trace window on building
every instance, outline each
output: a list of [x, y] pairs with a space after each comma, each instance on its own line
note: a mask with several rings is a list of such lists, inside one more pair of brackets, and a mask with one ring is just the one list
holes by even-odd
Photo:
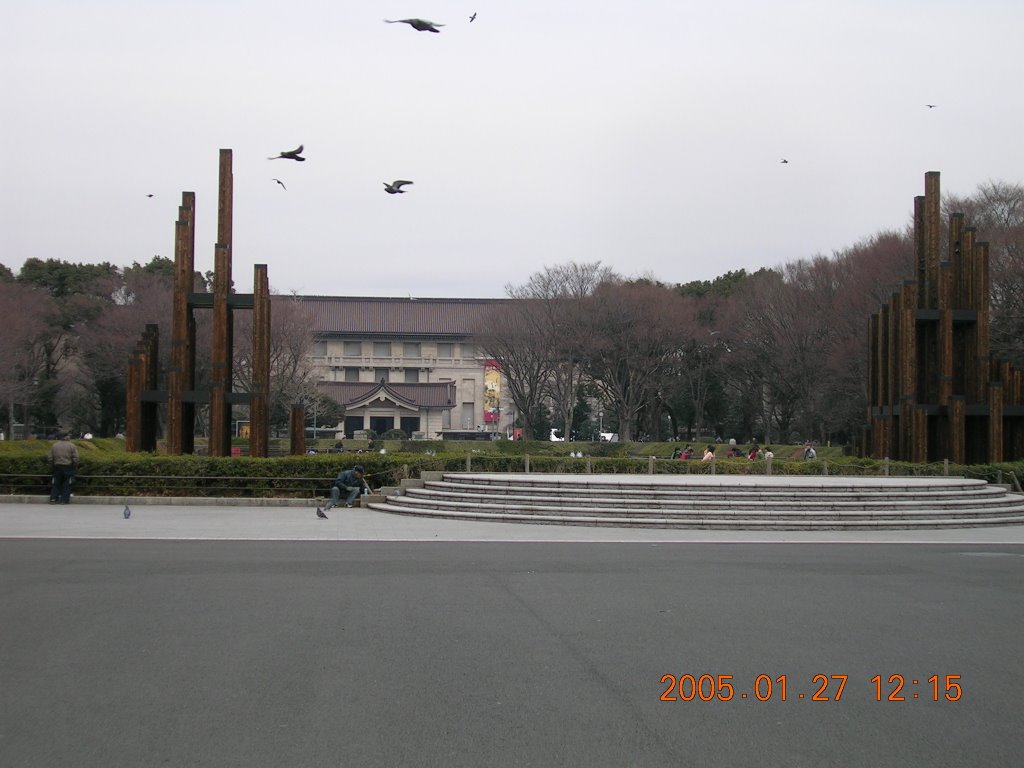
[[383, 381], [387, 382], [390, 381], [390, 369], [386, 368], [374, 368], [374, 381], [377, 382]]
[[463, 403], [462, 408], [462, 428], [467, 429], [472, 429], [475, 425], [475, 411], [473, 403]]
[[359, 367], [345, 367], [344, 372], [344, 381], [349, 382], [359, 382]]
[[463, 359], [472, 359], [475, 357], [476, 353], [475, 345], [468, 343], [463, 343], [461, 346], [461, 352]]
[[344, 355], [348, 357], [360, 357], [362, 354], [362, 341], [344, 341]]
[[454, 355], [454, 345], [451, 343], [437, 343], [437, 356], [440, 358], [452, 358]]
[[321, 357], [327, 355], [327, 346], [326, 342], [322, 341], [318, 341], [313, 343], [311, 352], [312, 356]]
[[416, 368], [406, 368], [404, 371], [404, 379], [405, 383], [418, 383], [420, 371]]
[[410, 357], [419, 358], [421, 355], [421, 345], [417, 342], [405, 342], [403, 345], [403, 357]]
[[374, 357], [391, 357], [391, 342], [373, 342], [373, 353]]

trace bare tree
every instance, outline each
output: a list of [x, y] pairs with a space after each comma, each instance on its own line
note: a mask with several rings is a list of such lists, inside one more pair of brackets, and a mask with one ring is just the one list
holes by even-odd
[[496, 304], [490, 308], [479, 330], [480, 347], [486, 355], [498, 363], [525, 434], [530, 438], [535, 438], [550, 368], [550, 356], [544, 345], [547, 338], [542, 321], [543, 313], [533, 300], [516, 300]]
[[[297, 402], [312, 403], [318, 398], [316, 371], [310, 356], [314, 341], [313, 326], [309, 311], [298, 297], [291, 295], [272, 295], [271, 300], [270, 378], [269, 406], [272, 422], [280, 428], [287, 424], [290, 406]], [[252, 392], [252, 313], [243, 313], [235, 324], [235, 377], [237, 389]]]
[[510, 298], [528, 302], [534, 313], [538, 331], [541, 335], [537, 342], [550, 354], [546, 392], [551, 400], [557, 423], [561, 423], [567, 436], [571, 430], [573, 413], [583, 375], [581, 360], [582, 352], [587, 346], [591, 328], [585, 320], [584, 304], [600, 284], [619, 279], [613, 272], [599, 262], [581, 264], [573, 262], [546, 268], [531, 276], [527, 283], [519, 287], [506, 286], [506, 291]]
[[673, 290], [646, 282], [635, 283], [605, 282], [598, 286], [584, 304], [584, 320], [592, 330], [584, 356], [587, 373], [618, 416], [620, 437], [624, 440], [632, 439], [637, 415], [650, 404], [662, 375], [676, 354], [681, 342], [681, 297]]
[[124, 430], [126, 414], [126, 371], [135, 346], [147, 322], [159, 325], [159, 371], [167, 371], [170, 354], [170, 319], [172, 308], [173, 283], [171, 278], [136, 266], [125, 270], [122, 284], [111, 292], [112, 301], [104, 306], [102, 311], [76, 325], [76, 354], [67, 366], [65, 378], [68, 385], [63, 388], [62, 406], [76, 426], [107, 437]]
[[13, 438], [14, 409], [16, 405], [22, 406], [22, 420], [27, 431], [30, 426], [28, 417], [34, 390], [33, 384], [45, 370], [47, 358], [47, 345], [56, 311], [50, 296], [44, 291], [6, 281], [0, 281], [0, 322], [4, 328], [0, 338], [0, 402], [4, 407], [3, 420], [6, 424], [5, 432]]

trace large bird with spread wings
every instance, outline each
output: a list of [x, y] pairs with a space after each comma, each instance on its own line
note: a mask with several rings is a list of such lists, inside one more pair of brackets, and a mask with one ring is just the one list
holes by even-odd
[[437, 27], [446, 26], [443, 24], [437, 23], [426, 20], [415, 18], [410, 19], [394, 20], [383, 20], [387, 23], [407, 23], [414, 29], [418, 31], [427, 31], [437, 33], [441, 32]]
[[300, 156], [304, 149], [304, 145], [300, 145], [299, 147], [293, 150], [280, 152], [278, 156], [267, 158], [270, 159], [289, 159], [304, 162], [306, 158]]
[[385, 190], [388, 194], [402, 194], [406, 191], [400, 188], [404, 185], [410, 185], [414, 182], [407, 180], [396, 180], [390, 183], [384, 182]]

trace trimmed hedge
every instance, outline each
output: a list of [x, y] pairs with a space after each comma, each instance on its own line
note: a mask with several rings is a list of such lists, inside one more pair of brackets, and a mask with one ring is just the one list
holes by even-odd
[[[422, 471], [462, 472], [469, 466], [470, 471], [514, 473], [525, 471], [527, 456], [531, 472], [583, 474], [589, 470], [596, 474], [647, 474], [651, 469], [650, 458], [619, 455], [574, 458], [566, 455], [565, 443], [557, 456], [505, 451], [506, 446], [526, 446], [501, 440], [462, 452], [442, 450], [452, 447], [441, 442], [428, 442], [433, 448], [410, 452], [318, 454], [261, 459], [248, 457], [167, 456], [156, 454], [128, 454], [78, 441], [81, 458], [74, 491], [83, 495], [119, 495], [310, 498], [327, 495], [334, 477], [340, 470], [362, 464], [371, 487], [397, 486], [404, 477], [419, 477]], [[917, 464], [848, 457], [810, 460], [774, 459], [771, 466], [772, 475], [882, 475], [903, 476], [941, 476], [946, 468], [943, 463]], [[49, 491], [48, 453], [50, 442], [29, 440], [19, 451], [0, 450], [0, 494], [43, 494]], [[1004, 482], [1024, 479], [1024, 461], [991, 465], [948, 466], [948, 474]], [[694, 460], [684, 461], [658, 458], [652, 467], [656, 474], [711, 474], [712, 464]], [[713, 466], [716, 474], [768, 474], [766, 460], [718, 459]], [[589, 449], [610, 446], [610, 452], [631, 444], [574, 444]], [[424, 441], [408, 441], [417, 447]]]

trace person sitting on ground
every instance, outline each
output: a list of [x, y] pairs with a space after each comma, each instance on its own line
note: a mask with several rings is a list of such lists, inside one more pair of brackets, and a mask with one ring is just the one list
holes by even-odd
[[770, 447], [771, 446], [766, 446], [761, 453], [761, 458], [766, 460], [774, 458], [774, 455]]
[[352, 469], [340, 471], [335, 479], [331, 489], [331, 498], [324, 507], [325, 511], [339, 504], [342, 492], [346, 494], [345, 507], [351, 507], [365, 486], [369, 490], [364, 478], [364, 470], [362, 466], [356, 465]]
[[693, 450], [691, 446], [687, 445], [680, 455], [680, 460], [689, 460], [693, 454]]
[[756, 460], [759, 456], [760, 450], [756, 443], [751, 446], [748, 456], [748, 459], [752, 461]]
[[816, 452], [812, 445], [808, 442], [805, 448], [803, 458], [806, 460], [811, 460], [816, 458]]
[[79, 460], [78, 448], [70, 441], [68, 432], [61, 432], [58, 441], [54, 443], [50, 450], [49, 459], [51, 470], [51, 486], [49, 504], [69, 504], [71, 490]]
[[709, 444], [706, 449], [703, 455], [702, 461], [713, 461], [715, 458], [715, 446]]

